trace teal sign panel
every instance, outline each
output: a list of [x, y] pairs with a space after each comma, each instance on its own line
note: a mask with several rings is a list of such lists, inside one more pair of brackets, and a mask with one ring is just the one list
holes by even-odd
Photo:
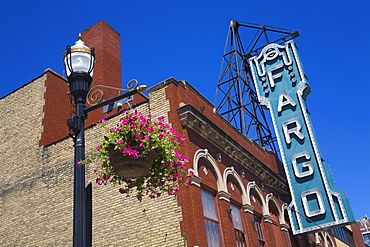
[[292, 200], [288, 208], [293, 234], [300, 234], [320, 230], [354, 221], [354, 217], [346, 194], [335, 186], [330, 169], [322, 158], [316, 140], [308, 111], [305, 104], [307, 96], [310, 92], [310, 86], [304, 72], [300, 61], [295, 43], [291, 40], [282, 45], [276, 44], [268, 44], [258, 55], [251, 57], [249, 61], [253, 79], [260, 103], [269, 109], [272, 117], [281, 155], [290, 189]]

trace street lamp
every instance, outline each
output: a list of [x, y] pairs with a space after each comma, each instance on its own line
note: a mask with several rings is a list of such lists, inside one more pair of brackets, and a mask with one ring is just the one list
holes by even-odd
[[85, 189], [85, 165], [80, 165], [80, 161], [85, 160], [85, 149], [84, 122], [89, 112], [129, 97], [135, 94], [142, 92], [147, 89], [145, 85], [139, 86], [137, 80], [131, 80], [127, 85], [128, 89], [122, 89], [99, 85], [94, 87], [103, 87], [126, 92], [112, 98], [88, 107], [85, 106], [87, 97], [90, 91], [90, 89], [95, 62], [95, 53], [94, 48], [90, 48], [86, 46], [79, 35], [77, 43], [73, 46], [67, 46], [64, 56], [65, 69], [70, 89], [70, 93], [74, 98], [75, 105], [76, 109], [75, 116], [71, 117], [67, 120], [67, 124], [73, 135], [71, 133], [74, 143], [74, 195], [73, 218], [73, 247], [87, 247], [92, 246], [92, 189], [91, 182]]
[[79, 162], [85, 159], [85, 148], [84, 125], [84, 121], [86, 117], [85, 110], [86, 97], [90, 89], [95, 61], [95, 55], [94, 48], [90, 48], [86, 46], [79, 35], [78, 40], [73, 46], [67, 46], [64, 56], [64, 63], [70, 89], [70, 93], [74, 98], [76, 110], [75, 116], [67, 120], [67, 124], [74, 133], [74, 197], [73, 220], [73, 246], [85, 247], [91, 245], [91, 216], [88, 216], [88, 209], [91, 204], [91, 197], [86, 195], [91, 194], [91, 186], [89, 187], [90, 193], [85, 188], [85, 166], [80, 166]]
[[64, 58], [65, 69], [70, 87], [70, 92], [78, 102], [80, 101], [85, 102], [87, 93], [89, 92], [92, 79], [95, 62], [95, 53], [94, 48], [87, 47], [81, 39], [80, 35], [74, 46], [68, 46], [65, 53]]

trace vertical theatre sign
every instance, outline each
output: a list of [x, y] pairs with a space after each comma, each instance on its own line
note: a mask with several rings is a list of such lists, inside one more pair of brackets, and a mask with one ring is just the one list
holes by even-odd
[[315, 138], [310, 119], [305, 103], [306, 98], [310, 91], [310, 87], [304, 73], [294, 41], [290, 40], [281, 45], [275, 44], [270, 44], [264, 47], [260, 53], [249, 60], [253, 79], [260, 102], [269, 109], [272, 117], [291, 193], [292, 201], [288, 208], [293, 234], [299, 234], [314, 231], [350, 222], [354, 219], [348, 200], [344, 192], [336, 188], [329, 167], [321, 157]]

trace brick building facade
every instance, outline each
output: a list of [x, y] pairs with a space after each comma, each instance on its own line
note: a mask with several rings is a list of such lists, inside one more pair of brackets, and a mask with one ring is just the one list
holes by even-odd
[[[137, 94], [130, 104], [138, 104], [137, 109], [155, 117], [164, 116], [176, 131], [189, 139], [182, 147], [180, 152], [191, 159], [188, 165], [195, 173], [191, 186], [182, 186], [177, 196], [162, 196], [156, 199], [143, 199], [142, 203], [133, 198], [127, 198], [118, 193], [118, 188], [97, 185], [90, 164], [86, 168], [86, 180], [93, 185], [93, 246], [212, 246], [210, 242], [218, 242], [223, 246], [349, 246], [338, 241], [332, 231], [326, 231], [297, 237], [291, 234], [286, 212], [287, 204], [290, 200], [288, 187], [279, 161], [274, 154], [246, 138], [213, 110], [213, 105], [187, 82], [170, 78], [148, 89], [148, 96]], [[72, 246], [73, 171], [73, 143], [65, 123], [67, 118], [73, 116], [74, 106], [68, 94], [69, 89], [65, 78], [48, 69], [42, 75], [0, 99], [2, 143], [0, 147], [2, 172], [0, 176], [0, 246]], [[88, 46], [94, 46], [97, 53], [97, 62], [92, 86], [101, 84], [121, 88], [121, 78], [119, 46], [119, 34], [105, 22], [101, 21], [83, 32], [83, 39]], [[112, 125], [118, 121], [120, 108], [108, 113], [98, 110], [89, 114], [86, 127], [86, 149], [88, 154], [98, 144], [103, 134], [99, 127], [91, 124], [105, 116]], [[352, 231], [355, 246], [363, 246], [356, 231]], [[116, 95], [114, 91], [104, 96], [108, 98]], [[105, 74], [106, 68], [115, 73]]]

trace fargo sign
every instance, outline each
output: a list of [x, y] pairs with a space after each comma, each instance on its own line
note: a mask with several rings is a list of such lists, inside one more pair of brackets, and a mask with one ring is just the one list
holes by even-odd
[[272, 117], [281, 155], [290, 189], [292, 200], [288, 208], [293, 234], [299, 234], [318, 230], [350, 222], [354, 220], [348, 199], [343, 191], [336, 188], [329, 167], [321, 157], [319, 148], [316, 142], [309, 115], [305, 103], [306, 98], [310, 91], [310, 87], [303, 71], [294, 42], [290, 40], [283, 45], [273, 44], [266, 45], [260, 53], [249, 60], [253, 79], [260, 102], [269, 109]]

